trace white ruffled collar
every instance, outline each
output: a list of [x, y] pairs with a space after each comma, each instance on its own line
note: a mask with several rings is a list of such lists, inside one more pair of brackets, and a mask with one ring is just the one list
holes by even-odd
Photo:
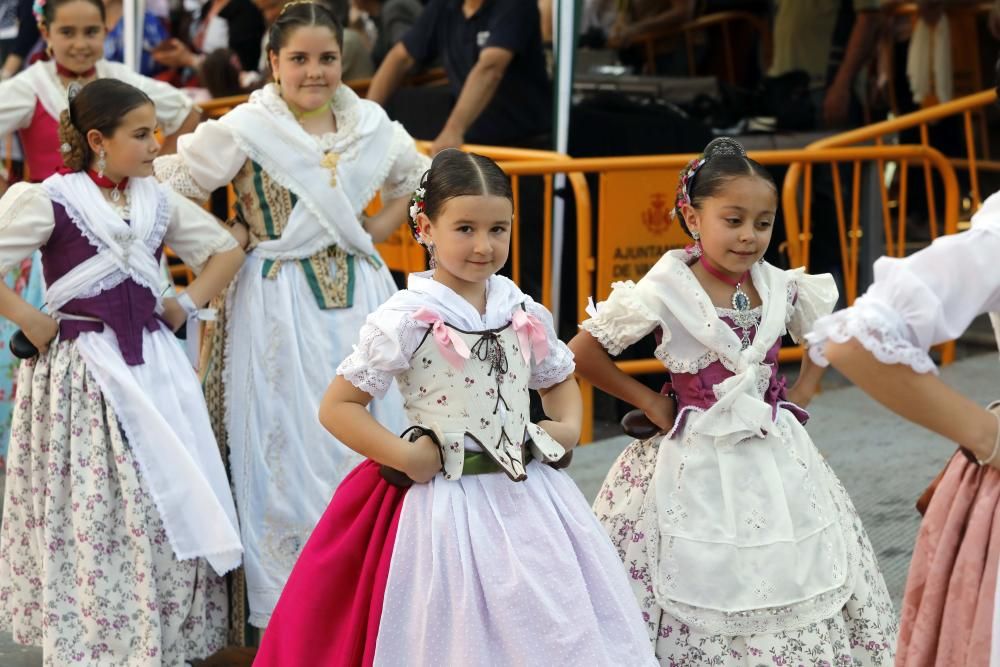
[[433, 279], [433, 271], [410, 273], [408, 280], [408, 292], [415, 308], [423, 306], [436, 310], [447, 323], [458, 328], [469, 331], [500, 328], [508, 324], [515, 309], [527, 300], [526, 295], [508, 278], [496, 275], [491, 276], [487, 284], [486, 314], [480, 314], [474, 306], [447, 286]]
[[[335, 91], [331, 103], [331, 109], [337, 123], [337, 130], [319, 135], [310, 135], [324, 152], [332, 150], [334, 146], [353, 136], [360, 118], [360, 100], [355, 92], [344, 84], [340, 84]], [[249, 102], [262, 105], [277, 117], [298, 124], [297, 120], [273, 82], [250, 94]]]

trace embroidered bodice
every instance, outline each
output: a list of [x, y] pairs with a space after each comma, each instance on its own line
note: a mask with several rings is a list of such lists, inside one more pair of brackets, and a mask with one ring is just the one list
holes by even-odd
[[[688, 413], [694, 410], [705, 411], [718, 401], [713, 388], [735, 374], [716, 359], [697, 372], [689, 373], [678, 372], [672, 373], [667, 387], [674, 392], [677, 402], [677, 414], [671, 434], [675, 434], [682, 429]], [[761, 375], [760, 384], [757, 388], [762, 398], [772, 409], [772, 417], [776, 416], [779, 408], [787, 409], [800, 423], [805, 424], [808, 419], [808, 413], [803, 409], [786, 401], [786, 379], [780, 372], [778, 358], [781, 347], [781, 339], [777, 338], [768, 350], [762, 364], [770, 368], [770, 373]], [[741, 331], [736, 325], [728, 311], [719, 308], [719, 319], [741, 335]]]
[[[63, 313], [100, 319], [100, 322], [66, 319], [60, 320], [60, 340], [73, 340], [85, 331], [102, 331], [106, 325], [114, 331], [124, 360], [130, 365], [143, 364], [143, 330], [156, 331], [162, 322], [155, 312], [157, 301], [151, 290], [126, 277], [122, 282], [106, 288], [91, 296], [73, 299], [59, 309]], [[52, 202], [55, 225], [47, 243], [41, 249], [43, 272], [46, 284], [50, 285], [81, 263], [98, 252], [73, 222], [61, 204]], [[166, 220], [156, 232], [157, 246], [155, 253], [157, 259], [161, 258], [163, 247], [162, 241]]]
[[437, 319], [416, 350], [411, 368], [397, 376], [398, 385], [404, 398], [404, 407], [411, 422], [433, 430], [441, 441], [445, 479], [461, 478], [467, 437], [486, 453], [515, 481], [525, 480], [525, 444], [535, 458], [555, 462], [565, 453], [564, 449], [529, 419], [528, 383], [531, 376], [530, 348], [527, 355], [522, 347], [527, 338], [520, 338], [512, 323], [499, 329], [476, 332], [462, 331]]

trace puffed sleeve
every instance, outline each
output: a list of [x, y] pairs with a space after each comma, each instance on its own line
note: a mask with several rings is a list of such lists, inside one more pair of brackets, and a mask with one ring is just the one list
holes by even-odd
[[192, 99], [178, 88], [164, 82], [144, 76], [119, 63], [106, 62], [102, 64], [107, 66], [113, 77], [123, 80], [141, 90], [148, 95], [154, 104], [158, 121], [162, 125], [164, 134], [171, 135], [177, 132], [194, 107], [194, 103]]
[[37, 102], [36, 96], [26, 77], [17, 76], [0, 83], [0, 134], [7, 134], [26, 127], [31, 123]]
[[575, 370], [575, 363], [573, 354], [565, 343], [558, 338], [551, 313], [542, 305], [527, 297], [524, 304], [526, 313], [535, 318], [544, 326], [548, 350], [548, 354], [539, 362], [533, 363], [529, 388], [535, 390], [549, 388], [561, 382], [572, 375]]
[[422, 154], [418, 151], [414, 141], [400, 123], [393, 121], [393, 135], [392, 151], [395, 157], [387, 177], [382, 186], [381, 193], [384, 200], [390, 200], [402, 197], [409, 197], [418, 186], [422, 175], [430, 166], [430, 158]]
[[410, 368], [412, 357], [426, 334], [428, 324], [411, 319], [409, 312], [395, 308], [391, 299], [368, 316], [359, 333], [359, 342], [353, 347], [353, 352], [344, 359], [338, 367], [337, 374], [344, 377], [356, 387], [374, 397], [379, 398], [385, 395], [395, 376]]
[[178, 137], [176, 154], [159, 157], [153, 162], [156, 178], [181, 194], [200, 202], [205, 202], [213, 191], [230, 183], [247, 160], [247, 155], [241, 150], [228, 127], [214, 120], [209, 120], [200, 124], [194, 132]]
[[54, 227], [53, 205], [39, 184], [19, 183], [10, 187], [0, 200], [0, 274], [4, 274], [19, 264], [47, 242]]
[[791, 278], [789, 285], [792, 295], [787, 328], [788, 332], [796, 343], [800, 343], [804, 337], [813, 327], [817, 320], [831, 313], [836, 305], [839, 295], [835, 280], [830, 274], [811, 275], [806, 273], [803, 268], [790, 270]]
[[669, 333], [657, 312], [657, 299], [653, 291], [655, 283], [645, 277], [637, 283], [630, 281], [613, 283], [611, 293], [606, 301], [601, 302], [594, 308], [587, 308], [591, 317], [579, 326], [596, 338], [611, 356], [617, 355], [659, 327], [663, 328], [664, 340], [669, 340]]
[[207, 261], [212, 255], [232, 249], [238, 246], [234, 237], [224, 229], [217, 219], [198, 205], [166, 187], [171, 206], [171, 217], [164, 238], [164, 243], [172, 249], [195, 273], [199, 273]]
[[904, 259], [883, 257], [875, 262], [875, 282], [853, 306], [818, 320], [806, 338], [810, 345], [810, 355], [818, 364], [827, 365], [824, 349], [826, 342], [843, 343], [852, 338], [857, 340], [881, 362], [888, 364], [906, 364], [919, 373], [936, 372], [936, 368], [928, 353], [930, 346], [954, 339], [964, 332], [974, 318], [981, 313], [1000, 310], [1000, 283], [996, 269], [997, 259], [1000, 255], [1000, 197], [996, 193], [987, 200], [968, 231], [939, 238], [928, 247]]

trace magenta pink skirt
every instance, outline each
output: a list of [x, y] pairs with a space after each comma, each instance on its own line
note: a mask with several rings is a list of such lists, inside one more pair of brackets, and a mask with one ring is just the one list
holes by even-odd
[[996, 519], [1000, 494], [1000, 472], [991, 468], [982, 468], [958, 454], [950, 461], [929, 506], [919, 531], [908, 576], [903, 604], [896, 667], [988, 666], [990, 657], [991, 633], [1000, 546], [1000, 529]]
[[369, 460], [359, 465], [343, 481], [303, 550], [284, 589], [264, 635], [254, 666], [311, 665], [322, 667], [372, 665], [389, 568], [405, 491], [384, 481], [379, 474], [379, 465]]

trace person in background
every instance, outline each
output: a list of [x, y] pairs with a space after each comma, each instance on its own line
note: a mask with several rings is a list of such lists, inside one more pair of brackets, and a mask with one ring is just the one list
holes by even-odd
[[774, 53], [770, 76], [778, 76], [794, 70], [804, 70], [809, 74], [819, 122], [827, 128], [841, 128], [861, 121], [860, 103], [854, 91], [855, 78], [873, 55], [881, 22], [880, 0], [819, 0], [809, 3], [793, 0], [775, 0], [776, 7], [773, 30]]
[[[142, 48], [139, 65], [139, 72], [146, 76], [153, 76], [163, 69], [153, 58], [153, 51], [170, 36], [163, 22], [150, 11], [146, 11], [143, 17], [143, 29]], [[123, 0], [104, 0], [106, 15], [106, 21], [107, 33], [105, 38], [104, 55], [107, 60], [118, 62], [125, 62]]]
[[432, 155], [448, 147], [458, 147], [465, 142], [538, 148], [551, 148], [551, 86], [546, 72], [537, 4], [522, 0], [431, 0], [416, 23], [390, 51], [377, 70], [368, 93], [368, 98], [384, 106], [413, 66], [426, 66], [440, 57], [456, 101], [443, 128], [432, 144]]
[[[354, 29], [365, 38], [365, 42], [375, 66], [380, 64], [394, 45], [399, 42], [411, 27], [415, 24], [424, 8], [418, 0], [351, 0], [351, 15], [347, 26]], [[370, 22], [374, 29], [374, 39], [369, 38], [365, 26]]]

